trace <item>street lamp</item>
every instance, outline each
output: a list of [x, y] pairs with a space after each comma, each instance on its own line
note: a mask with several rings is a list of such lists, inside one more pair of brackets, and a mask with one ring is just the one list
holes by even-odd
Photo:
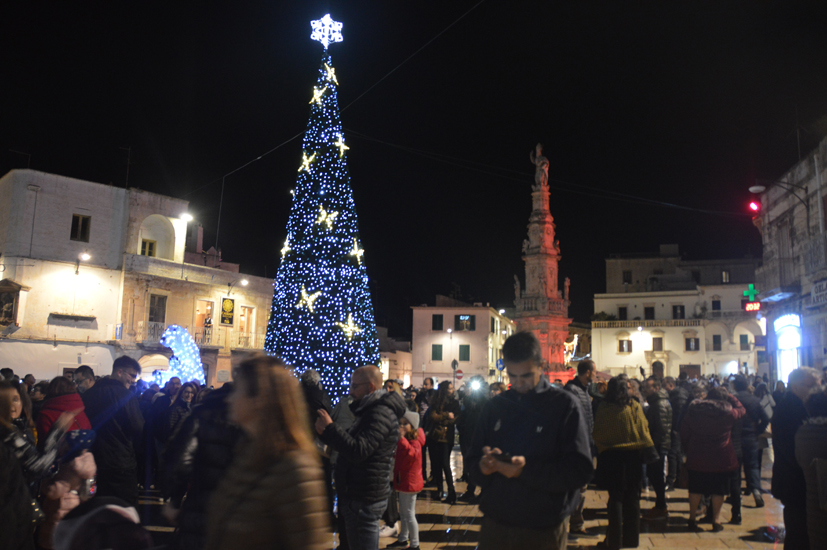
[[84, 253], [79, 254], [78, 258], [76, 261], [76, 266], [75, 275], [79, 274], [79, 266], [81, 261], [85, 262], [91, 259], [91, 255], [86, 252], [82, 252]]
[[[756, 179], [756, 184], [748, 188], [752, 194], [760, 194], [766, 191], [766, 186], [761, 184], [762, 183], [777, 185], [790, 193], [804, 205], [805, 209], [808, 233], [808, 237], [811, 236], [809, 201], [809, 195], [807, 186], [803, 186], [799, 184], [784, 181], [774, 180], [762, 180]], [[804, 198], [800, 197], [794, 189], [800, 190], [804, 192]], [[757, 209], [753, 207], [751, 202], [750, 208], [757, 212]]]

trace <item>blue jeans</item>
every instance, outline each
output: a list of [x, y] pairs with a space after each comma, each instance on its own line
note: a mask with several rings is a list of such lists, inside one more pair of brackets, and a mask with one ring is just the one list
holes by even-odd
[[742, 441], [742, 448], [744, 475], [746, 482], [746, 489], [751, 492], [761, 489], [760, 474], [758, 463], [758, 454], [759, 450], [756, 442], [752, 441]]
[[379, 536], [379, 521], [387, 506], [387, 500], [369, 503], [359, 500], [352, 500], [344, 498], [338, 503], [344, 516], [349, 547], [354, 550], [378, 550]]

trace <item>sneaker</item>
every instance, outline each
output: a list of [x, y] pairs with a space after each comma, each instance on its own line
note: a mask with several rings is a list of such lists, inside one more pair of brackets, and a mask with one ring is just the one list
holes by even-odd
[[386, 538], [398, 536], [398, 529], [397, 525], [391, 526], [386, 525], [380, 530], [379, 535], [380, 538]]
[[665, 492], [673, 492], [675, 489], [674, 483], [670, 482], [667, 482], [665, 486]]
[[760, 508], [764, 507], [765, 504], [762, 496], [760, 492], [756, 490], [753, 494], [755, 501], [755, 506], [756, 508]]
[[409, 546], [409, 542], [407, 541], [397, 541], [386, 546], [385, 548], [408, 548]]
[[668, 517], [668, 510], [664, 508], [652, 508], [643, 512], [642, 517], [647, 520], [664, 519]]
[[733, 514], [731, 519], [729, 523], [735, 525], [741, 525], [742, 523], [742, 518], [740, 514]]

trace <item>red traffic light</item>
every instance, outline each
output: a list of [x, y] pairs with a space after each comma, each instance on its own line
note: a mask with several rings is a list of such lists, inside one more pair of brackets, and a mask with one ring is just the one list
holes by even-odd
[[754, 212], [756, 212], [756, 213], [760, 211], [761, 207], [760, 203], [759, 203], [755, 201], [751, 201], [749, 204], [749, 208]]

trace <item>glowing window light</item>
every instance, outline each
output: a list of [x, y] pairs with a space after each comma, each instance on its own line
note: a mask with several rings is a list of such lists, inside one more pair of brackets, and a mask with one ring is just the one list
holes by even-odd
[[169, 369], [165, 371], [157, 371], [154, 376], [154, 381], [162, 387], [170, 378], [177, 377], [183, 382], [195, 381], [202, 385], [206, 384], [200, 351], [192, 337], [183, 327], [176, 325], [170, 325], [165, 330], [159, 342], [162, 345], [171, 349], [173, 354], [169, 361]]
[[327, 14], [319, 20], [311, 21], [311, 27], [313, 31], [310, 36], [312, 40], [318, 41], [327, 49], [330, 43], [336, 43], [344, 41], [341, 31], [344, 25], [340, 22], [335, 21]]

